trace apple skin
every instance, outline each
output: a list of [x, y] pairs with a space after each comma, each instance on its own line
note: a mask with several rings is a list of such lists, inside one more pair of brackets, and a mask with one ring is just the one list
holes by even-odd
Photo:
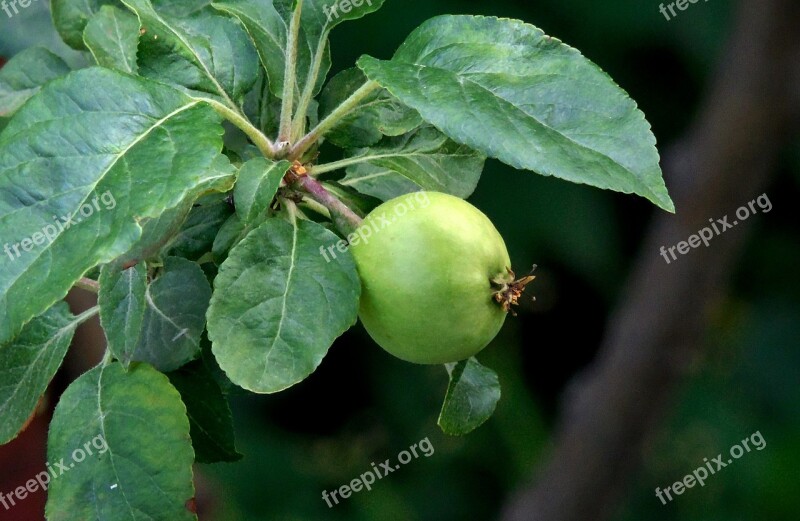
[[421, 364], [441, 364], [459, 361], [476, 355], [498, 334], [507, 314], [494, 299], [493, 279], [507, 279], [510, 267], [509, 256], [504, 241], [490, 220], [474, 206], [454, 196], [436, 192], [415, 192], [391, 200], [381, 205], [369, 214], [357, 231], [360, 240], [354, 241], [350, 249], [356, 261], [362, 283], [362, 293], [359, 316], [370, 336], [387, 352], [405, 361]]

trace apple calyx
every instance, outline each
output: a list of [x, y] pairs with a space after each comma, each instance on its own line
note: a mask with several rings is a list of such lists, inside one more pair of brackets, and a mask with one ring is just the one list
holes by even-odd
[[493, 294], [495, 300], [502, 308], [505, 312], [518, 316], [513, 307], [519, 305], [519, 298], [523, 295], [527, 285], [531, 283], [536, 277], [532, 275], [537, 266], [535, 264], [527, 276], [517, 279], [513, 270], [509, 267], [506, 268], [507, 272], [492, 279], [492, 283], [497, 289]]

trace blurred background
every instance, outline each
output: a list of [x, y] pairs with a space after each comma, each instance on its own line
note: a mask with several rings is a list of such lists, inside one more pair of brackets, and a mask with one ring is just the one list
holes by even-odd
[[[800, 191], [800, 149], [796, 121], [770, 130], [770, 157], [758, 182], [748, 186], [749, 170], [725, 168], [710, 145], [697, 157], [698, 145], [713, 142], [714, 116], [703, 117], [735, 79], [720, 71], [774, 70], [780, 63], [738, 63], [761, 59], [759, 53], [729, 44], [743, 24], [737, 21], [737, 2], [718, 0], [695, 3], [668, 22], [655, 0], [433, 0], [388, 1], [378, 13], [340, 28], [331, 36], [335, 71], [350, 67], [362, 53], [386, 59], [415, 27], [432, 16], [448, 13], [481, 14], [522, 19], [581, 50], [628, 91], [648, 117], [666, 159], [674, 149], [675, 173], [666, 177], [678, 205], [677, 216], [663, 215], [642, 199], [552, 180], [490, 161], [472, 202], [491, 217], [504, 236], [518, 273], [539, 266], [529, 299], [479, 359], [499, 374], [504, 394], [493, 418], [471, 435], [459, 439], [443, 435], [435, 424], [448, 379], [444, 368], [415, 366], [398, 361], [375, 346], [359, 326], [338, 340], [318, 371], [306, 381], [276, 396], [252, 397], [233, 391], [231, 397], [242, 462], [197, 467], [200, 519], [209, 521], [294, 520], [405, 521], [573, 518], [538, 514], [552, 471], [560, 474], [552, 491], [560, 505], [597, 503], [598, 513], [581, 519], [713, 521], [757, 520], [794, 521], [800, 519], [800, 275], [800, 221], [795, 203]], [[661, 378], [641, 378], [623, 371], [612, 384], [640, 400], [611, 431], [626, 443], [609, 443], [610, 454], [594, 458], [597, 433], [570, 427], [571, 392], [610, 366], [608, 353], [637, 352], [616, 347], [618, 320], [635, 296], [653, 303], [640, 311], [649, 318], [665, 305], [686, 316], [687, 327], [703, 314], [690, 336], [669, 320], [660, 338], [667, 346], [674, 335], [676, 354], [665, 353], [660, 363], [680, 366]], [[18, 439], [0, 450], [0, 491], [12, 490], [43, 468], [48, 415], [66, 385], [96, 360], [103, 335], [91, 324], [83, 329], [31, 427]], [[666, 247], [685, 239], [712, 218], [722, 217], [765, 192], [774, 208], [667, 266], [650, 237], [668, 228], [689, 230]], [[48, 2], [39, 0], [10, 21], [0, 12], [0, 56], [8, 58], [30, 45], [45, 45], [78, 64], [84, 58], [60, 46], [48, 19]], [[329, 509], [321, 496], [427, 437], [436, 453], [413, 461], [374, 486]], [[666, 487], [758, 430], [766, 442], [764, 450], [754, 451], [664, 506], [653, 493]], [[725, 265], [711, 291], [697, 285], [694, 298], [673, 302], [668, 297], [683, 294], [677, 273], [696, 278]], [[44, 496], [40, 493], [0, 518], [27, 521], [42, 520]], [[586, 467], [559, 460], [559, 445], [586, 448]], [[589, 413], [614, 406], [615, 395], [595, 396], [583, 399]], [[605, 475], [594, 466], [608, 460], [632, 462]], [[758, 125], [745, 117], [742, 130], [759, 139]], [[84, 307], [91, 297], [75, 292], [71, 304]], [[736, 102], [725, 113], [736, 127]], [[680, 162], [686, 148], [699, 159]], [[768, 2], [751, 2], [752, 9], [767, 9]], [[631, 418], [649, 418], [641, 429]], [[657, 405], [646, 401], [653, 394], [662, 399]], [[725, 173], [705, 177], [714, 167]], [[745, 184], [752, 191], [728, 189]], [[747, 156], [728, 160], [747, 163]]]

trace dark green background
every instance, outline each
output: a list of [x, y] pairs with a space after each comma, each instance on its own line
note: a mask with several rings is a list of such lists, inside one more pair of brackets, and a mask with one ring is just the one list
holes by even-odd
[[[236, 396], [233, 400], [243, 463], [199, 467], [202, 520], [479, 520], [495, 518], [508, 495], [535, 471], [547, 446], [560, 395], [569, 379], [592, 360], [653, 210], [646, 201], [544, 178], [490, 161], [472, 202], [490, 216], [506, 239], [514, 264], [521, 273], [537, 262], [536, 303], [527, 303], [479, 359], [499, 373], [504, 394], [494, 418], [467, 438], [442, 436], [435, 422], [446, 384], [445, 369], [411, 366], [385, 355], [358, 327], [338, 341], [320, 368], [309, 380], [279, 395], [263, 397]], [[709, 357], [690, 374], [617, 520], [733, 521], [738, 520], [796, 521], [800, 513], [798, 469], [800, 465], [800, 350], [800, 287], [797, 200], [800, 181], [800, 146], [787, 150], [776, 181], [766, 190], [774, 210], [752, 219], [753, 233], [717, 319], [708, 326]], [[671, 21], [664, 20], [655, 1], [628, 0], [448, 1], [391, 1], [378, 13], [339, 28], [332, 37], [334, 70], [349, 68], [362, 53], [387, 59], [410, 31], [429, 17], [447, 13], [483, 14], [524, 19], [584, 52], [627, 90], [647, 115], [661, 146], [674, 142], [686, 129], [700, 105], [729, 30], [731, 2], [720, 0], [697, 3]], [[670, 484], [758, 430], [768, 443], [764, 451], [754, 451], [665, 507], [652, 491]], [[322, 491], [336, 488], [427, 436], [435, 448], [435, 455], [417, 460], [330, 510], [321, 499]], [[7, 57], [39, 41], [56, 42], [41, 0], [10, 21], [0, 11], [0, 54]], [[748, 201], [730, 201], [730, 213]]]

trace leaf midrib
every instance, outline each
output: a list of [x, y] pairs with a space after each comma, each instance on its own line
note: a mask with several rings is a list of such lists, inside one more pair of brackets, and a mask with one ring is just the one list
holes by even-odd
[[121, 481], [114, 459], [114, 452], [112, 451], [110, 443], [108, 439], [105, 422], [105, 416], [102, 405], [102, 389], [103, 391], [102, 381], [106, 366], [99, 368], [99, 373], [97, 383], [97, 402], [98, 420], [102, 436], [108, 448], [109, 459], [114, 475], [114, 477], [131, 515], [132, 519], [137, 519], [134, 510], [126, 494], [126, 490]]
[[[153, 300], [151, 291], [152, 285], [149, 285], [146, 291], [145, 296], [148, 306], [159, 316], [166, 321], [176, 329], [176, 331], [180, 333], [189, 328], [182, 328], [177, 324], [157, 306], [154, 300]], [[184, 335], [193, 343], [198, 344], [200, 340], [196, 340], [191, 334], [191, 330]]]
[[[175, 110], [157, 121], [116, 155], [115, 159], [100, 173], [95, 182], [87, 186], [91, 186], [85, 198], [81, 200], [79, 207], [85, 204], [91, 194], [100, 183], [117, 164], [131, 149], [142, 141], [147, 137], [156, 129], [175, 116], [200, 104], [200, 101], [192, 101]], [[5, 293], [10, 292], [21, 278], [28, 273], [29, 270], [41, 256], [53, 246], [65, 233], [67, 229], [63, 229], [50, 244], [48, 248], [41, 248], [38, 254], [35, 255], [25, 269], [18, 274], [8, 285]]]
[[[78, 320], [72, 320], [70, 323], [60, 329], [40, 347], [39, 351], [33, 361], [29, 364], [20, 380], [21, 383], [27, 381], [28, 377], [36, 366], [38, 361], [48, 352], [48, 348], [55, 342], [65, 335], [70, 330], [74, 330], [78, 323]], [[0, 407], [0, 416], [1, 416], [16, 396], [19, 391], [24, 385], [21, 384], [14, 387], [14, 390], [9, 398]]]
[[[576, 147], [606, 159], [616, 165], [627, 173], [632, 176], [638, 186], [646, 193], [660, 201], [662, 197], [653, 192], [651, 188], [643, 183], [639, 175], [632, 171], [626, 166], [602, 152], [589, 147], [576, 141], [571, 137], [541, 121], [534, 115], [523, 110], [512, 102], [498, 95], [486, 87], [468, 77], [460, 75], [450, 70], [417, 63], [401, 62], [392, 62], [394, 63], [409, 66], [417, 69], [417, 79], [420, 79], [420, 72], [423, 70], [429, 70], [448, 75], [457, 83], [461, 84], [468, 83], [474, 87], [488, 94], [495, 99], [503, 102], [514, 110], [535, 122], [542, 128], [550, 131], [575, 145]], [[421, 93], [430, 103], [432, 101], [423, 90]], [[372, 58], [377, 64], [381, 61]], [[392, 91], [392, 89], [384, 86], [387, 90]], [[553, 175], [551, 172], [546, 175]]]
[[288, 296], [292, 281], [296, 265], [297, 253], [297, 248], [298, 226], [295, 221], [292, 225], [293, 234], [292, 239], [292, 248], [291, 263], [288, 272], [285, 289], [282, 298], [282, 308], [281, 315], [276, 333], [271, 344], [266, 353], [264, 370], [259, 381], [264, 382], [266, 376], [269, 369], [269, 359], [274, 350], [281, 333], [284, 321], [286, 316]]
[[194, 57], [196, 62], [200, 67], [207, 78], [211, 81], [218, 92], [226, 102], [230, 108], [238, 111], [238, 108], [228, 95], [228, 94], [208, 68], [203, 60], [197, 53], [187, 40], [185, 40], [183, 36], [176, 31], [171, 24], [167, 23], [159, 14], [152, 5], [150, 0], [146, 0], [149, 8], [152, 12], [152, 16], [174, 35], [184, 48]]

